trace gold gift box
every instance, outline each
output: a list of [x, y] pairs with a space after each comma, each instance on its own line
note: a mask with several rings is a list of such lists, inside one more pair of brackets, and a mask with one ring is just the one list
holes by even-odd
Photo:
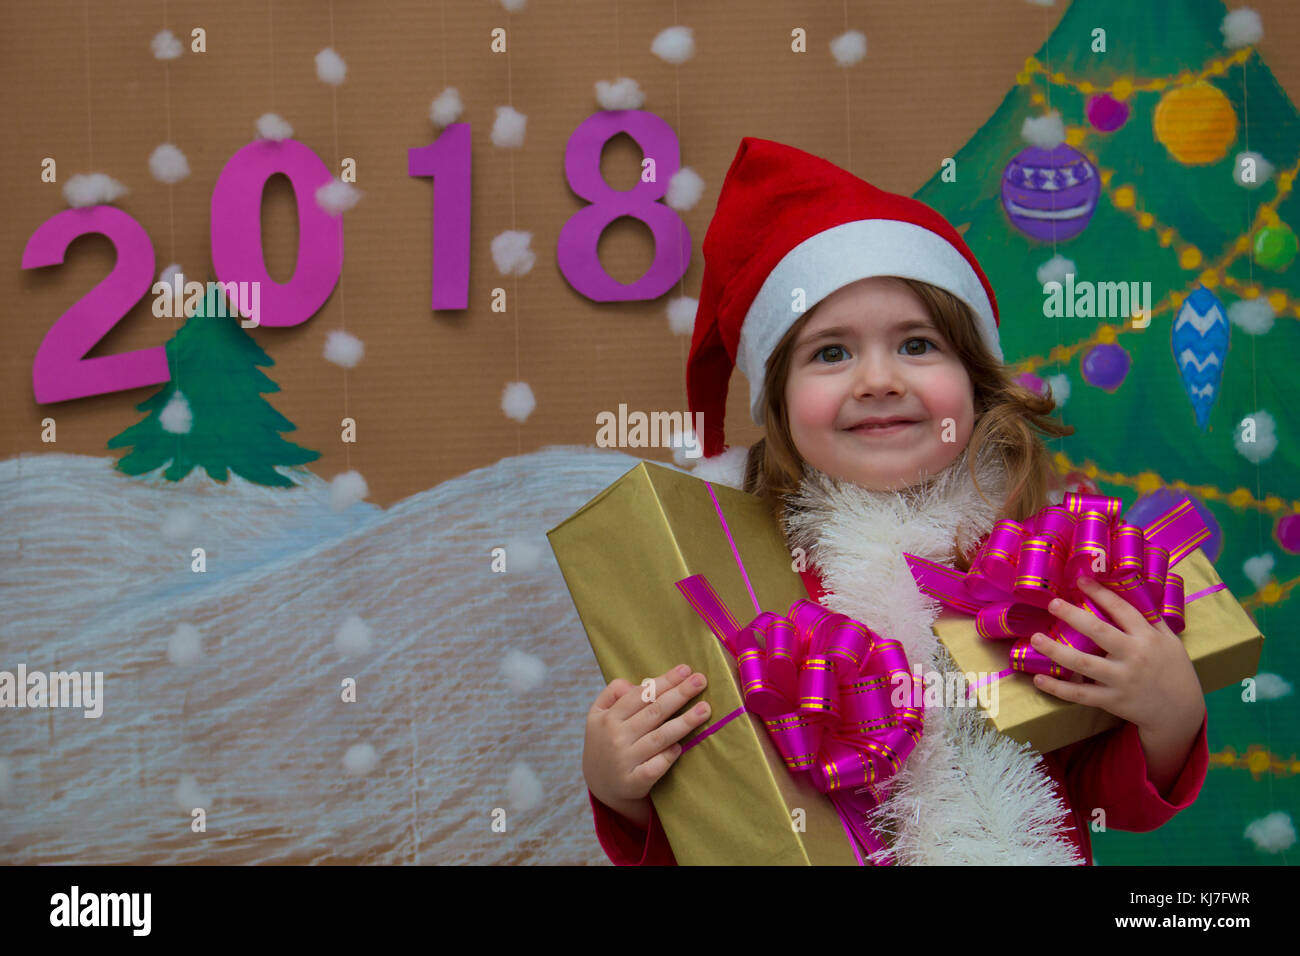
[[[703, 573], [739, 625], [757, 615], [705, 481], [643, 461], [547, 534], [606, 682], [622, 677], [634, 685], [685, 663], [708, 676], [707, 686], [688, 706], [705, 699], [712, 708], [707, 722], [682, 740], [684, 744], [743, 705], [733, 658], [676, 586], [677, 580]], [[649, 793], [679, 865], [857, 865], [849, 836], [830, 800], [814, 788], [806, 773], [790, 774], [759, 719], [746, 711], [684, 753]], [[774, 516], [762, 499], [723, 485], [712, 486], [761, 608], [784, 616], [794, 601], [808, 596]]]
[[[1179, 636], [1193, 664], [1204, 694], [1256, 674], [1264, 640], [1253, 621], [1226, 587], [1185, 605], [1185, 629]], [[1032, 675], [1013, 673], [997, 682], [996, 713], [990, 714], [985, 699], [979, 702], [999, 732], [1045, 753], [1119, 726], [1123, 719], [1104, 710], [1062, 700], [1032, 686]], [[933, 628], [961, 672], [985, 675], [1006, 670], [1013, 640], [988, 640], [977, 635], [974, 617], [945, 610]], [[1204, 552], [1198, 547], [1170, 569], [1184, 578], [1184, 595], [1191, 596], [1222, 581]]]

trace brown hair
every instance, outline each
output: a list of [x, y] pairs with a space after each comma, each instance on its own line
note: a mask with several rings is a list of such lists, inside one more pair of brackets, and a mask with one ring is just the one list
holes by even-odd
[[[1013, 382], [1010, 371], [989, 352], [979, 334], [970, 307], [948, 291], [921, 281], [898, 277], [921, 299], [941, 333], [962, 360], [972, 382], [976, 421], [969, 445], [968, 466], [977, 491], [988, 501], [979, 487], [975, 466], [981, 448], [988, 442], [1000, 453], [1009, 475], [1008, 492], [997, 517], [1024, 520], [1048, 504], [1048, 490], [1061, 487], [1039, 432], [1058, 438], [1074, 433], [1074, 428], [1050, 417], [1057, 404], [1051, 399]], [[797, 491], [803, 476], [803, 464], [790, 432], [783, 396], [797, 336], [815, 310], [815, 306], [798, 319], [781, 340], [767, 362], [764, 381], [765, 436], [748, 449], [744, 490], [767, 499], [778, 521], [789, 505], [785, 498]], [[965, 555], [957, 555], [958, 569], [968, 570]]]

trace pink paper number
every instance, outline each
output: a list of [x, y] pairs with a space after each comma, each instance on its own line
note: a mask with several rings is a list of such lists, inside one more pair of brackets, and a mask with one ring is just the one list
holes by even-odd
[[447, 127], [435, 142], [423, 147], [408, 149], [408, 176], [431, 176], [434, 180], [433, 205], [432, 279], [431, 308], [436, 311], [442, 309], [466, 309], [468, 304], [471, 180], [471, 126], [466, 123], [456, 123]]
[[[260, 283], [260, 325], [271, 327], [286, 327], [301, 324], [317, 312], [328, 299], [340, 277], [343, 258], [343, 228], [341, 215], [331, 215], [316, 203], [315, 192], [332, 179], [331, 173], [316, 153], [302, 143], [289, 139], [280, 141], [260, 140], [249, 144], [231, 156], [215, 184], [211, 201], [211, 242], [213, 266], [219, 281], [256, 281]], [[277, 172], [286, 175], [294, 187], [299, 219], [299, 242], [294, 277], [286, 284], [273, 281], [266, 270], [262, 246], [261, 206], [265, 181]]]
[[37, 349], [31, 376], [36, 403], [45, 404], [164, 383], [171, 379], [164, 346], [92, 358], [84, 357], [150, 289], [156, 260], [151, 241], [142, 226], [127, 213], [108, 205], [64, 210], [43, 223], [28, 240], [22, 259], [22, 269], [62, 264], [71, 241], [83, 235], [101, 233], [114, 244], [117, 259], [112, 272], [60, 316], [46, 334]]
[[[672, 128], [660, 117], [646, 111], [623, 110], [598, 112], [580, 124], [568, 141], [565, 156], [565, 175], [572, 190], [591, 204], [571, 217], [560, 231], [556, 254], [561, 272], [575, 289], [593, 301], [626, 301], [655, 299], [667, 291], [684, 275], [691, 258], [691, 235], [675, 210], [658, 202], [666, 193], [670, 177], [680, 169], [680, 149]], [[655, 242], [655, 258], [645, 276], [626, 286], [609, 277], [598, 260], [597, 245], [602, 232], [612, 221], [624, 215], [637, 219], [649, 226]], [[636, 140], [644, 155], [655, 159], [656, 182], [639, 181], [628, 191], [615, 190], [603, 180], [599, 169], [603, 144], [622, 131]]]

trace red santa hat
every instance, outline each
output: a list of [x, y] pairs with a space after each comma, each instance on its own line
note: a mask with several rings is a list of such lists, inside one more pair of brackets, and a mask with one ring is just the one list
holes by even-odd
[[712, 457], [724, 451], [724, 421], [727, 393], [733, 366], [739, 366], [750, 384], [750, 413], [755, 424], [763, 424], [763, 384], [767, 361], [782, 337], [802, 316], [792, 308], [792, 290], [803, 289], [805, 311], [847, 284], [872, 276], [896, 276], [923, 281], [951, 292], [971, 308], [984, 343], [1001, 362], [996, 301], [992, 287], [962, 237], [939, 213], [915, 199], [883, 191], [818, 157], [776, 142], [745, 136], [728, 171], [703, 246], [705, 269], [686, 373], [690, 412], [704, 414], [704, 457]]

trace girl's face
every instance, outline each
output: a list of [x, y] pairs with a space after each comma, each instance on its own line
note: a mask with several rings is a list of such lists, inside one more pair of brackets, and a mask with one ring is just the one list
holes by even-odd
[[[797, 338], [785, 389], [787, 415], [794, 445], [804, 460], [829, 475], [876, 491], [899, 490], [938, 474], [962, 453], [974, 428], [973, 386], [963, 363], [935, 325], [921, 299], [900, 279], [873, 276], [847, 285], [820, 302]], [[855, 426], [874, 418], [907, 420], [907, 424], [876, 430]]]

